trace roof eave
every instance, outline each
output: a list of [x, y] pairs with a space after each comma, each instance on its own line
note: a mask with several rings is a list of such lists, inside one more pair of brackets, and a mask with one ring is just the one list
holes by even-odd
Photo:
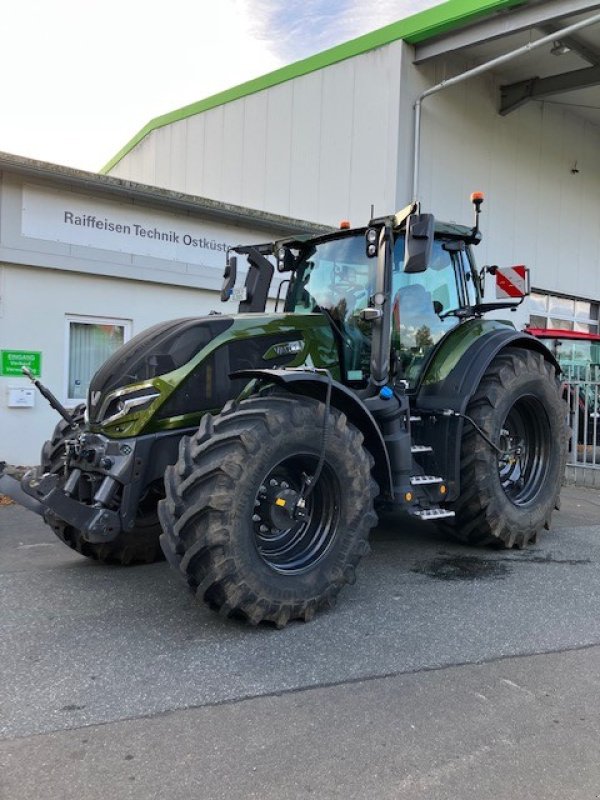
[[142, 184], [112, 176], [95, 173], [6, 153], [0, 152], [0, 173], [14, 174], [26, 179], [50, 181], [54, 184], [71, 190], [90, 191], [123, 200], [134, 200], [162, 210], [199, 216], [218, 222], [265, 230], [277, 234], [292, 235], [298, 233], [319, 234], [329, 228], [313, 222], [296, 219], [174, 191], [169, 189]]

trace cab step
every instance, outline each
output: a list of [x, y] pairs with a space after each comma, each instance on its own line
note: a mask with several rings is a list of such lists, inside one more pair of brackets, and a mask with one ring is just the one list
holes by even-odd
[[445, 509], [436, 508], [430, 509], [416, 510], [410, 513], [422, 520], [426, 521], [437, 520], [445, 518], [450, 518], [455, 516], [455, 512]]
[[423, 445], [411, 445], [411, 454], [418, 454], [429, 453], [433, 452], [433, 448], [431, 446]]
[[445, 480], [441, 477], [435, 476], [421, 475], [411, 476], [410, 481], [411, 485], [416, 486], [420, 485], [421, 486], [425, 485], [442, 484]]

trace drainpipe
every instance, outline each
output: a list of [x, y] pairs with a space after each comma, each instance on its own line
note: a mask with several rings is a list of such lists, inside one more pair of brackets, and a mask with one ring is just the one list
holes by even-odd
[[425, 98], [444, 89], [455, 85], [469, 78], [474, 77], [530, 51], [544, 45], [561, 39], [581, 29], [600, 22], [600, 13], [564, 28], [518, 48], [449, 79], [445, 80], [421, 93], [415, 102], [414, 131], [413, 185], [413, 201], [417, 200], [418, 196], [420, 144], [421, 105]]

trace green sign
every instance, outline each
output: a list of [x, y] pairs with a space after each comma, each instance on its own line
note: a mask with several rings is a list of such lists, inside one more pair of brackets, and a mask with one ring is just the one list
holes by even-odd
[[0, 376], [23, 377], [22, 367], [27, 367], [35, 377], [41, 377], [41, 352], [32, 351], [0, 350]]

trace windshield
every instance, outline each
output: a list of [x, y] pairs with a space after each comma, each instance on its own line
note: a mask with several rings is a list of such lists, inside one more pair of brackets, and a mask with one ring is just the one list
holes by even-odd
[[366, 257], [364, 232], [360, 231], [338, 237], [312, 246], [300, 254], [299, 263], [291, 282], [286, 301], [285, 310], [297, 313], [324, 312], [339, 333], [342, 367], [346, 381], [360, 383], [368, 379], [371, 347], [371, 324], [360, 319], [360, 311], [369, 305], [369, 299], [374, 292], [377, 259]]

